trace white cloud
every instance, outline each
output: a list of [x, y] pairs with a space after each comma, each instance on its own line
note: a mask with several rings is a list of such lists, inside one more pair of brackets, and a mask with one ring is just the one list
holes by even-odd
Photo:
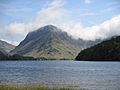
[[64, 2], [63, 0], [54, 0], [51, 4], [46, 7], [45, 7], [41, 10], [38, 12], [38, 15], [36, 19], [33, 23], [35, 25], [39, 28], [41, 26], [43, 26], [49, 24], [56, 24], [60, 23], [60, 22], [67, 14], [67, 10], [66, 10], [63, 8]]
[[90, 4], [92, 1], [90, 0], [84, 0], [86, 4]]
[[89, 27], [84, 27], [79, 23], [78, 22], [64, 23], [63, 28], [64, 30], [68, 32], [68, 33], [76, 38], [81, 38], [85, 40], [92, 40], [101, 39], [105, 39], [111, 37], [115, 35], [120, 35], [120, 15], [119, 15], [115, 17], [113, 17], [113, 18], [102, 23], [101, 24]]
[[55, 0], [50, 4], [48, 5], [43, 8], [38, 12], [37, 16], [34, 21], [26, 24], [27, 23], [18, 23], [14, 22], [9, 25], [6, 27], [9, 31], [10, 32], [12, 33], [10, 34], [16, 34], [25, 35], [29, 32], [37, 29], [41, 27], [46, 25], [51, 24], [57, 25], [62, 19], [66, 14], [67, 11], [62, 7], [64, 5], [64, 1], [62, 0]]
[[[8, 36], [16, 37], [19, 36], [26, 36], [27, 33], [31, 31], [35, 30], [45, 25], [52, 24], [57, 26], [61, 28], [65, 31], [69, 33], [68, 34], [74, 37], [75, 38], [80, 38], [86, 40], [88, 40], [103, 39], [116, 35], [120, 35], [120, 15], [117, 16], [98, 25], [93, 26], [89, 27], [84, 27], [80, 22], [72, 20], [66, 20], [66, 16], [67, 18], [69, 15], [69, 10], [67, 10], [64, 8], [64, 4], [65, 4], [64, 0], [53, 0], [53, 2], [49, 4], [47, 4], [38, 12], [37, 16], [33, 22], [25, 23], [18, 23], [14, 22], [5, 27], [8, 32], [6, 33], [9, 33]], [[10, 42], [16, 42], [14, 38], [14, 40]]]
[[8, 43], [12, 43], [10, 44], [15, 45], [17, 46], [20, 42], [15, 41], [11, 41], [4, 39], [1, 38], [0, 40], [4, 41]]
[[27, 26], [23, 23], [19, 23], [13, 22], [15, 23], [11, 23], [8, 27], [5, 28], [9, 30], [11, 34], [19, 34], [26, 35], [26, 32], [27, 34], [25, 27]]

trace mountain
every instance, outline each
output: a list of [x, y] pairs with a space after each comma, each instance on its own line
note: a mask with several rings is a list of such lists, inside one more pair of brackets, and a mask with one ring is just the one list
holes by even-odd
[[96, 45], [81, 51], [75, 59], [77, 60], [81, 60], [84, 61], [82, 60], [95, 61], [120, 61], [120, 36], [118, 36], [114, 37], [110, 38], [112, 39], [106, 40]]
[[5, 52], [9, 52], [15, 48], [15, 46], [8, 43], [4, 41], [0, 40], [0, 51]]
[[35, 58], [31, 57], [26, 57], [18, 55], [11, 55], [8, 53], [4, 53], [0, 51], [0, 61], [9, 60], [35, 60]]
[[35, 58], [50, 59], [74, 59], [76, 55], [77, 55], [79, 51], [85, 48], [95, 44], [96, 43], [98, 42], [89, 41], [85, 41], [81, 39], [77, 40], [78, 39], [74, 39], [65, 32], [64, 32], [60, 29], [52, 25], [48, 25], [43, 27], [42, 27], [39, 29], [35, 31], [28, 33], [28, 34], [24, 40], [13, 50], [10, 52], [13, 54], [17, 54], [26, 56], [30, 56]]
[[10, 56], [6, 54], [1, 51], [0, 52], [0, 60], [7, 58], [6, 59]]

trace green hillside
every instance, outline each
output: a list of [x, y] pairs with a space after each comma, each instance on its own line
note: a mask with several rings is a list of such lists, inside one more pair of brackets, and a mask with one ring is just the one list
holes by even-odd
[[81, 51], [75, 59], [78, 60], [85, 60], [92, 61], [90, 60], [97, 61], [120, 61], [120, 36], [116, 36], [118, 37], [114, 37], [108, 40], [101, 42], [103, 43], [99, 43], [99, 44], [94, 46]]
[[89, 41], [85, 41], [81, 39], [75, 40], [77, 39], [74, 39], [65, 32], [64, 32], [60, 29], [52, 25], [48, 25], [46, 26], [41, 28], [35, 31], [29, 33], [26, 37], [15, 49], [10, 52], [13, 54], [17, 54], [25, 56], [28, 56], [41, 59], [41, 58], [44, 59], [74, 59], [75, 57], [78, 53], [80, 51], [85, 48], [94, 44], [96, 42]]

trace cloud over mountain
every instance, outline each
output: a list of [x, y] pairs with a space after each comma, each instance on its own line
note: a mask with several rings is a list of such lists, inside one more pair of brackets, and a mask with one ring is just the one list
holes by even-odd
[[120, 35], [120, 15], [119, 15], [117, 16], [116, 16], [109, 20], [103, 22], [103, 23], [89, 27], [84, 27], [80, 24], [77, 22], [65, 23], [63, 27], [66, 32], [68, 32], [68, 33], [76, 38], [81, 38], [85, 40], [89, 40], [102, 39], [108, 38], [115, 35]]
[[[8, 38], [11, 36], [13, 37], [21, 36], [21, 37], [26, 35], [27, 33], [37, 29], [43, 26], [51, 24], [54, 25], [58, 26], [58, 27], [67, 32], [67, 33], [75, 38], [80, 38], [85, 40], [89, 40], [102, 39], [110, 37], [116, 35], [120, 35], [120, 15], [115, 16], [109, 20], [102, 22], [104, 23], [94, 25], [94, 26], [87, 27], [82, 24], [83, 23], [72, 19], [68, 19], [71, 13], [72, 13], [71, 10], [66, 9], [64, 5], [65, 5], [66, 1], [64, 0], [54, 0], [50, 3], [46, 3], [42, 9], [40, 9], [36, 16], [36, 17], [33, 21], [26, 23], [21, 23], [15, 22], [11, 23], [4, 28], [6, 31], [5, 33], [9, 35]], [[85, 0], [86, 3], [90, 3], [92, 1], [90, 0]], [[16, 39], [14, 37], [14, 40], [13, 41]]]

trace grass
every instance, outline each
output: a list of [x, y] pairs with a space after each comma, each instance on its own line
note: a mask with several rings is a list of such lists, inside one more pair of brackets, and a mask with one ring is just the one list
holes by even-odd
[[[72, 87], [56, 87], [52, 88], [45, 86], [33, 85], [34, 86], [30, 85], [26, 86], [20, 85], [22, 86], [12, 85], [0, 85], [0, 90], [77, 90]], [[86, 90], [84, 89], [77, 89], [80, 90]]]
[[[42, 58], [43, 56], [43, 60], [45, 57], [45, 59], [54, 60], [59, 60], [57, 59], [63, 60], [61, 59], [65, 60], [63, 59], [70, 60], [74, 60], [74, 59], [78, 54], [80, 52], [81, 48], [75, 47], [72, 46], [67, 44], [68, 43], [61, 43], [63, 42], [56, 39], [55, 39], [53, 40], [52, 41], [50, 44], [51, 47], [50, 47], [45, 48], [43, 45], [43, 49], [45, 50], [40, 51], [36, 50], [32, 50], [32, 52], [29, 52], [24, 55], [27, 56], [34, 56], [36, 58]], [[52, 49], [56, 49], [57, 51], [52, 50]], [[51, 48], [51, 51], [50, 49]]]

